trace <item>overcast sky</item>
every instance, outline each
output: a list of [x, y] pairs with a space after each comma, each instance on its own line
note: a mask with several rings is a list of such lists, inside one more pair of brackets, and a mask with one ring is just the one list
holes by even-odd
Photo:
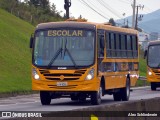
[[[78, 17], [81, 15], [89, 21], [94, 22], [108, 22], [108, 19], [113, 18], [116, 20], [116, 19], [120, 19], [124, 17], [123, 15], [125, 12], [125, 17], [132, 15], [133, 11], [131, 5], [133, 2], [133, 0], [71, 0], [72, 6], [71, 4], [70, 11], [70, 16]], [[160, 0], [136, 0], [138, 6], [139, 4], [144, 5], [144, 9], [143, 10], [139, 10], [139, 14], [140, 13], [146, 14], [154, 11], [160, 9]], [[62, 11], [62, 16], [65, 12], [64, 7], [64, 0], [50, 0], [51, 4], [53, 1], [56, 6], [56, 8], [58, 11]], [[83, 1], [87, 2], [90, 7], [91, 7], [99, 13], [102, 15], [100, 15], [98, 14], [85, 5]]]

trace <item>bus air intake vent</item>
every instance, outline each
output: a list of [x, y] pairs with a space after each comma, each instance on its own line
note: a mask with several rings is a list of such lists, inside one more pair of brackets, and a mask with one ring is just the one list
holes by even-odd
[[160, 69], [153, 69], [153, 72], [156, 74], [154, 75], [159, 75], [160, 77]]
[[43, 74], [44, 77], [48, 80], [57, 80], [55, 81], [62, 80], [60, 81], [65, 80], [63, 81], [70, 80], [79, 80], [82, 75], [87, 71], [85, 70], [77, 70], [73, 73], [50, 73], [45, 71], [44, 73], [44, 71], [40, 73]]

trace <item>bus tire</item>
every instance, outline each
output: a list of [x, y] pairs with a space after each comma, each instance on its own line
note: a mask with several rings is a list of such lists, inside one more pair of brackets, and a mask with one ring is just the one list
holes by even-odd
[[70, 96], [72, 101], [78, 101], [78, 96], [73, 94], [70, 95], [72, 96]]
[[92, 92], [91, 95], [91, 104], [93, 105], [97, 105], [101, 104], [102, 92], [102, 87], [101, 85], [98, 91], [96, 91]]
[[105, 80], [103, 76], [101, 79], [102, 92], [102, 96], [106, 95], [105, 94]]
[[128, 101], [130, 96], [130, 80], [127, 76], [126, 83], [126, 87], [125, 88], [121, 88], [121, 95], [122, 101]]
[[80, 97], [79, 100], [79, 102], [85, 102], [86, 101], [86, 97]]
[[115, 101], [121, 101], [121, 91], [120, 91], [113, 93], [114, 102]]
[[41, 104], [44, 105], [50, 105], [51, 101], [51, 96], [49, 92], [45, 91], [40, 91], [40, 96]]
[[152, 91], [156, 91], [156, 83], [152, 82], [151, 83], [151, 89]]

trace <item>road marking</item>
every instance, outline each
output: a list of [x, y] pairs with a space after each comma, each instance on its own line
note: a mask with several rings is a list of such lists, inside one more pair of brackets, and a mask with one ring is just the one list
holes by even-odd
[[17, 103], [5, 105], [0, 105], [1, 106], [7, 106], [16, 105], [23, 104], [27, 104], [39, 102], [40, 101], [35, 101], [33, 102], [29, 102], [21, 103]]
[[136, 90], [141, 89], [150, 88], [150, 86], [143, 86], [141, 87], [133, 87], [130, 89]]

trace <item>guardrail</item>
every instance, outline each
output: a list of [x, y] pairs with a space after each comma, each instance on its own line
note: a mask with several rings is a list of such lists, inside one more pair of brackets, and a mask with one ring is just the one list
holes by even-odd
[[143, 85], [146, 86], [147, 80], [147, 78], [143, 76], [139, 76], [139, 80], [142, 80], [143, 81]]
[[146, 81], [147, 79], [147, 78], [143, 76], [139, 76], [139, 80], [143, 80]]

